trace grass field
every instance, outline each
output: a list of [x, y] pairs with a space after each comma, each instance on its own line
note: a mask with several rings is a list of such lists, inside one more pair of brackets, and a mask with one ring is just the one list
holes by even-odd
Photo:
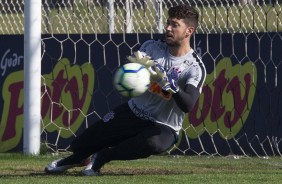
[[153, 156], [149, 158], [131, 161], [113, 161], [109, 163], [102, 168], [102, 176], [87, 177], [79, 175], [81, 168], [72, 169], [62, 175], [49, 175], [44, 173], [44, 167], [51, 161], [61, 156], [42, 155], [34, 157], [18, 154], [8, 154], [2, 153], [0, 156], [0, 183], [5, 184], [9, 183], [14, 184], [21, 184], [25, 183], [32, 184], [48, 183], [49, 184], [57, 183], [62, 184], [66, 183], [70, 184], [87, 183], [103, 183], [107, 184], [122, 183], [142, 183], [146, 184], [157, 183], [191, 183], [200, 184], [204, 183], [219, 184], [253, 184], [267, 184], [280, 184], [282, 180], [282, 161], [280, 157], [275, 157], [267, 159], [257, 158], [243, 158], [237, 159], [225, 157], [188, 156]]

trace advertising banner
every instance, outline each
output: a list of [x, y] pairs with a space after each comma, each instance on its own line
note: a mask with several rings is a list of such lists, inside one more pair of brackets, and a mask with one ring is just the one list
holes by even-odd
[[[222, 155], [235, 154], [246, 154], [250, 155], [263, 154], [273, 154], [279, 150], [282, 130], [281, 121], [281, 96], [282, 70], [280, 65], [282, 53], [279, 49], [282, 41], [278, 33], [245, 34], [238, 33], [234, 34], [198, 34], [191, 40], [192, 46], [202, 58], [207, 70], [207, 76], [202, 93], [192, 112], [188, 113], [183, 123], [183, 127], [175, 151], [186, 154], [217, 153]], [[118, 67], [125, 63], [126, 57], [138, 49], [143, 42], [149, 39], [163, 39], [163, 35], [135, 34], [118, 34], [84, 35], [74, 34], [72, 35], [42, 35], [42, 97], [41, 101], [42, 129], [41, 141], [56, 150], [66, 149], [71, 141], [85, 129], [120, 104], [126, 102], [127, 98], [120, 96], [113, 86], [113, 76]], [[27, 91], [23, 90], [24, 44], [23, 35], [0, 35], [2, 43], [0, 47], [1, 66], [0, 95], [0, 152], [22, 151], [23, 143], [23, 104], [24, 95]]]

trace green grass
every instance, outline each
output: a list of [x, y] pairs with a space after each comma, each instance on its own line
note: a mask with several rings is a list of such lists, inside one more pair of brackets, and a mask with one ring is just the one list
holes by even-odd
[[270, 183], [272, 184], [281, 183], [282, 179], [282, 162], [281, 158], [275, 157], [267, 159], [257, 158], [243, 158], [237, 159], [224, 157], [186, 156], [179, 156], [175, 157], [167, 156], [154, 156], [144, 159], [129, 161], [113, 161], [109, 163], [102, 168], [103, 176], [88, 177], [84, 177], [80, 175], [81, 168], [70, 169], [67, 173], [60, 175], [49, 175], [44, 173], [44, 167], [51, 161], [61, 156], [42, 155], [38, 156], [28, 156], [20, 154], [7, 154], [2, 153], [0, 156], [0, 184], [10, 183], [15, 184], [21, 184], [26, 183], [30, 184], [47, 183], [58, 183], [62, 184], [66, 183], [70, 184], [87, 183], [120, 183], [124, 184], [129, 183], [142, 183], [146, 184], [155, 183], [191, 183], [200, 184], [204, 183], [229, 184], [235, 183], [242, 184], [246, 183], [251, 184]]

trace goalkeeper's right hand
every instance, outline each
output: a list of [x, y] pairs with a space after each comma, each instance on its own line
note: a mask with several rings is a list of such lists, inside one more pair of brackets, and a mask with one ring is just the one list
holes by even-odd
[[130, 56], [127, 57], [127, 58], [130, 62], [137, 63], [141, 64], [142, 65], [148, 69], [151, 74], [152, 74], [153, 70], [152, 72], [152, 66], [155, 66], [155, 64], [153, 60], [150, 60], [152, 59], [148, 56], [144, 56], [140, 51], [136, 51], [135, 53], [134, 51], [134, 56], [136, 57]]

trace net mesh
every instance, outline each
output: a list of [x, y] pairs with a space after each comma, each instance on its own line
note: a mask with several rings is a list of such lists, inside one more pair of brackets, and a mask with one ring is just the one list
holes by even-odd
[[[200, 25], [196, 33], [215, 33], [262, 32], [276, 32], [281, 30], [281, 0], [204, 0], [199, 1], [189, 0], [183, 1], [163, 0], [130, 0], [126, 1], [122, 0], [100, 0], [96, 1], [86, 0], [42, 0], [42, 26], [43, 24], [42, 33], [44, 34], [48, 33], [52, 34], [61, 33], [65, 34], [78, 33], [109, 33], [110, 31], [113, 33], [154, 33], [163, 32], [167, 16], [167, 11], [169, 7], [179, 4], [188, 4], [196, 7], [200, 14]], [[24, 18], [23, 10], [24, 4], [24, 0], [4, 0], [0, 2], [1, 34], [23, 34], [24, 30], [23, 26]]]
[[[164, 32], [167, 15], [167, 11], [171, 6], [184, 3], [194, 6], [199, 12], [199, 26], [195, 33], [208, 35], [213, 32], [219, 35], [219, 41], [203, 43], [206, 48], [204, 52], [195, 40], [192, 45], [202, 57], [213, 61], [214, 69], [222, 57], [229, 57], [239, 65], [243, 66], [245, 60], [251, 60], [254, 64], [262, 66], [265, 72], [263, 77], [266, 85], [258, 89], [252, 77], [250, 89], [255, 89], [261, 94], [267, 94], [268, 98], [262, 96], [261, 100], [255, 103], [263, 114], [248, 118], [253, 119], [253, 134], [242, 133], [238, 136], [231, 129], [227, 131], [221, 128], [220, 119], [215, 119], [213, 124], [204, 121], [199, 127], [189, 122], [189, 117], [185, 120], [181, 134], [182, 142], [175, 145], [168, 153], [176, 151], [186, 154], [195, 154], [222, 155], [219, 150], [218, 137], [222, 138], [221, 144], [229, 148], [226, 154], [233, 154], [234, 146], [241, 150], [235, 154], [247, 156], [250, 151], [257, 156], [280, 155], [280, 148], [281, 137], [271, 134], [269, 129], [257, 130], [255, 121], [259, 118], [265, 118], [265, 128], [273, 120], [280, 122], [279, 110], [268, 107], [262, 107], [262, 101], [276, 101], [277, 108], [280, 103], [279, 99], [271, 99], [272, 94], [282, 94], [279, 88], [269, 89], [267, 85], [270, 81], [265, 80], [271, 67], [270, 73], [274, 71], [274, 84], [276, 88], [280, 82], [277, 72], [280, 67], [281, 57], [274, 57], [279, 54], [279, 48], [274, 48], [267, 58], [261, 58], [260, 54], [254, 57], [246, 54], [249, 42], [256, 42], [259, 50], [264, 41], [269, 40], [271, 44], [278, 37], [281, 43], [281, 38], [282, 1], [278, 0], [184, 0], [95, 0], [42, 0], [42, 32], [43, 58], [48, 58], [43, 65], [49, 67], [50, 73], [42, 75], [42, 102], [45, 106], [42, 111], [42, 140], [52, 151], [65, 151], [69, 148], [60, 146], [69, 138], [77, 136], [82, 130], [90, 126], [92, 121], [100, 119], [104, 116], [103, 112], [107, 111], [117, 104], [112, 104], [112, 99], [119, 98], [122, 103], [124, 98], [117, 95], [113, 89], [103, 89], [103, 79], [99, 77], [99, 73], [108, 73], [109, 80], [116, 69], [122, 62], [124, 55], [122, 51], [124, 47], [131, 52], [140, 45], [139, 35], [144, 33], [151, 34], [150, 38], [154, 38], [154, 34]], [[0, 34], [24, 34], [24, 0], [1, 0], [0, 5]], [[236, 33], [243, 33], [245, 42], [242, 47], [243, 55], [234, 49], [226, 55], [221, 40], [226, 32], [231, 34], [231, 45], [237, 41]], [[88, 51], [88, 56], [83, 56], [87, 62], [82, 65], [76, 65], [78, 60], [82, 57], [77, 49], [79, 45]], [[212, 85], [220, 75], [214, 71], [206, 81], [206, 85]], [[95, 87], [89, 83], [84, 84], [82, 79], [86, 76], [98, 76], [95, 80]], [[64, 50], [66, 45], [73, 44], [73, 52], [66, 60]], [[247, 105], [241, 118], [241, 128], [246, 117], [243, 115], [251, 111], [251, 105]], [[109, 54], [117, 58], [114, 65], [108, 62]], [[96, 57], [96, 50], [103, 52], [102, 56], [98, 55], [96, 59], [99, 63], [94, 63], [91, 58]], [[213, 55], [210, 49], [218, 47], [220, 51], [218, 55]], [[123, 40], [114, 39], [114, 34], [123, 34]], [[204, 132], [210, 137], [209, 141], [202, 141]], [[242, 89], [247, 89], [243, 80], [238, 83]], [[262, 137], [257, 136], [259, 131], [265, 131], [266, 136]], [[248, 148], [242, 148], [241, 141], [247, 141]], [[204, 111], [206, 107], [198, 107], [197, 114]], [[85, 106], [80, 106], [79, 100], [85, 99]], [[107, 40], [99, 36], [101, 34], [108, 34]], [[60, 54], [54, 54], [51, 49], [60, 50]], [[230, 111], [235, 113], [236, 109], [233, 102], [234, 107], [230, 107]], [[239, 68], [237, 74], [244, 73], [243, 68]], [[90, 100], [97, 97], [101, 98], [99, 102]], [[271, 152], [264, 151], [270, 147]], [[52, 48], [45, 46], [52, 44]], [[230, 76], [234, 74], [224, 74]], [[64, 97], [62, 93], [67, 93]], [[133, 33], [129, 35], [124, 33]]]

